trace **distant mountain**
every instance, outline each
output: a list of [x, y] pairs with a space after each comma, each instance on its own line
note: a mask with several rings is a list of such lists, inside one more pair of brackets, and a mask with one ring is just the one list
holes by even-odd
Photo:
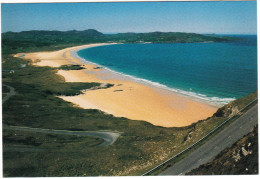
[[119, 34], [110, 35], [108, 39], [112, 41], [117, 41], [125, 43], [140, 43], [144, 42], [159, 43], [185, 43], [206, 42], [225, 42], [233, 40], [237, 40], [235, 38], [218, 36], [209, 36], [193, 33], [173, 32], [160, 32], [156, 31], [158, 32], [140, 33], [117, 33]]
[[82, 31], [73, 30], [64, 32], [65, 34], [78, 35], [80, 35], [78, 34], [86, 36], [91, 37], [99, 37], [104, 36], [104, 34], [94, 29], [90, 29]]
[[72, 42], [82, 42], [82, 43], [102, 41], [103, 42], [111, 41], [115, 42], [136, 43], [144, 42], [163, 43], [181, 43], [204, 42], [223, 42], [227, 41], [234, 40], [234, 38], [217, 36], [203, 35], [194, 33], [172, 32], [161, 32], [155, 31], [157, 32], [141, 33], [128, 33], [108, 34], [104, 34], [94, 29], [90, 29], [82, 31], [73, 30], [67, 31], [53, 31], [37, 30], [17, 32], [10, 32], [2, 33], [2, 39], [12, 39], [16, 38], [18, 40], [38, 40], [49, 41]]
[[5, 38], [19, 37], [22, 38], [29, 38], [37, 36], [38, 36], [39, 39], [39, 36], [43, 37], [47, 39], [53, 39], [57, 38], [57, 39], [61, 38], [65, 36], [71, 36], [71, 38], [75, 37], [88, 38], [95, 38], [104, 36], [104, 34], [93, 29], [87, 29], [89, 30], [79, 31], [74, 30], [68, 31], [55, 31], [37, 30], [28, 31], [16, 32], [10, 32], [2, 33], [2, 37]]
[[30, 47], [34, 48], [53, 45], [78, 45], [90, 43], [112, 42], [119, 43], [185, 43], [208, 42], [225, 42], [229, 41], [238, 40], [236, 38], [220, 36], [214, 36], [197, 34], [193, 33], [173, 32], [162, 32], [138, 33], [126, 33], [108, 34], [104, 34], [94, 29], [89, 29], [87, 30], [79, 31], [75, 30], [65, 31], [55, 31], [37, 30], [17, 32], [8, 32], [2, 33], [2, 48], [24, 49]]

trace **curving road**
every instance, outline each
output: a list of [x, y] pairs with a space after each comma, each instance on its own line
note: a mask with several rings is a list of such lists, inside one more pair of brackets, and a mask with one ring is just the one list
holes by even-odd
[[8, 96], [5, 96], [2, 100], [2, 104], [4, 104], [11, 96], [15, 95], [15, 91], [13, 87], [3, 84], [3, 86], [5, 86], [9, 88], [10, 90], [10, 92], [6, 95]]
[[77, 131], [61, 130], [49, 129], [37, 128], [33, 128], [17, 126], [3, 126], [4, 129], [9, 129], [22, 131], [37, 132], [46, 133], [57, 134], [70, 135], [87, 136], [91, 136], [98, 137], [104, 139], [104, 142], [98, 146], [106, 146], [111, 145], [117, 140], [120, 135], [120, 133], [119, 132], [115, 132], [97, 131]]
[[[118, 138], [121, 134], [118, 132], [100, 131], [75, 131], [61, 130], [47, 129], [37, 128], [33, 128], [18, 126], [3, 126], [4, 129], [10, 129], [24, 131], [40, 132], [45, 133], [46, 133], [69, 135], [89, 136], [90, 136], [102, 138], [104, 141], [103, 143], [98, 146], [105, 146], [112, 145]], [[10, 91], [3, 99], [2, 102], [3, 105], [11, 96], [15, 95], [15, 91], [13, 87], [3, 84], [3, 86], [9, 87]]]
[[243, 115], [237, 119], [219, 133], [210, 140], [195, 151], [179, 162], [172, 166], [168, 168], [158, 175], [184, 175], [188, 172], [198, 167], [203, 164], [210, 162], [223, 150], [228, 147], [229, 147], [242, 137], [250, 132], [258, 123], [258, 104], [256, 104]]

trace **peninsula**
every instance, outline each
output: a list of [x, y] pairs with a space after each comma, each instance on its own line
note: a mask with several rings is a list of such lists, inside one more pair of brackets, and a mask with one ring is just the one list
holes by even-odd
[[95, 43], [191, 43], [214, 42], [226, 42], [230, 41], [239, 40], [237, 38], [224, 36], [218, 36], [214, 34], [203, 35], [194, 33], [174, 32], [161, 32], [139, 33], [126, 33], [108, 34], [104, 34], [96, 30], [92, 29], [87, 29], [89, 30], [79, 31], [74, 30], [70, 31], [38, 31], [34, 30], [32, 31], [12, 32], [8, 32], [2, 33], [3, 49], [7, 49], [8, 46], [12, 46], [12, 48], [20, 48], [33, 46], [38, 47], [45, 47], [51, 45], [58, 45], [62, 44], [66, 45], [71, 44], [69, 45], [75, 46], [80, 44]]

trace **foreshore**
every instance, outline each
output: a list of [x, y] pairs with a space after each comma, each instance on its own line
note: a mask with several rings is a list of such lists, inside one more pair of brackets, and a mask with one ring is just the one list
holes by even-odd
[[[76, 51], [81, 49], [104, 45], [113, 45], [106, 43], [101, 43], [99, 44], [92, 44], [73, 47], [57, 51], [51, 52], [23, 53], [24, 56], [19, 58], [31, 59], [34, 63], [34, 65], [43, 66], [58, 67], [62, 65], [80, 65], [85, 68], [81, 70], [71, 70], [67, 71], [63, 70], [59, 70], [57, 74], [63, 76], [66, 82], [96, 82], [100, 83], [113, 84], [114, 86], [105, 89], [87, 90], [83, 94], [76, 96], [58, 96], [62, 99], [73, 103], [78, 106], [87, 109], [98, 109], [114, 116], [123, 117], [133, 120], [147, 121], [155, 125], [166, 127], [180, 127], [187, 126], [193, 123], [211, 116], [218, 108], [214, 106], [207, 104], [179, 94], [131, 80], [123, 75], [113, 73], [103, 68], [96, 68], [96, 64], [85, 62], [76, 56]], [[16, 57], [21, 56], [21, 54], [17, 54]]]

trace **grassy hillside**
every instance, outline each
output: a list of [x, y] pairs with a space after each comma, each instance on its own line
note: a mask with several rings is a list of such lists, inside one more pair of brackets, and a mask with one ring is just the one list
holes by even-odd
[[[74, 44], [54, 43], [45, 39], [50, 45], [48, 46], [35, 46], [36, 41], [20, 41], [21, 44], [27, 44], [27, 46], [11, 45], [3, 41], [2, 72], [2, 83], [10, 86], [15, 89], [16, 94], [3, 104], [3, 126], [9, 125], [51, 129], [86, 131], [105, 130], [122, 132], [120, 138], [111, 146], [100, 147], [97, 145], [102, 142], [100, 138], [75, 136], [55, 135], [44, 133], [19, 131], [12, 129], [3, 129], [3, 173], [5, 177], [9, 177], [64, 176], [136, 175], [139, 175], [143, 173], [173, 155], [179, 152], [199, 139], [226, 119], [228, 115], [217, 115], [189, 126], [181, 128], [166, 128], [158, 126], [142, 121], [135, 121], [124, 118], [115, 117], [98, 110], [88, 110], [79, 108], [56, 97], [58, 95], [75, 95], [79, 94], [81, 90], [90, 88], [99, 85], [98, 83], [66, 83], [61, 76], [56, 75], [58, 68], [42, 67], [33, 66], [29, 60], [23, 60], [18, 58], [14, 58], [12, 54], [19, 52], [25, 52], [60, 49]], [[257, 92], [241, 100], [243, 101], [249, 101], [257, 97]], [[224, 109], [224, 114], [228, 114], [236, 106], [232, 106]], [[81, 68], [77, 66], [75, 67], [60, 67], [69, 70], [76, 70]], [[3, 88], [3, 97], [8, 93], [8, 88]], [[241, 107], [247, 102], [242, 102]]]

